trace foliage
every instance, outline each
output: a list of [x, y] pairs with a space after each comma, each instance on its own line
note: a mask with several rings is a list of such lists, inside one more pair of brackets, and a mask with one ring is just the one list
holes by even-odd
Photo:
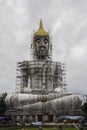
[[2, 116], [5, 112], [6, 108], [5, 99], [7, 95], [7, 93], [3, 93], [0, 97], [0, 116]]
[[85, 103], [81, 106], [81, 110], [84, 112], [86, 117], [87, 117], [87, 102]]
[[[13, 130], [11, 129], [16, 130], [22, 130], [22, 128], [19, 128], [15, 127], [17, 128], [13, 128], [7, 127], [9, 128], [3, 127], [5, 128], [0, 128], [0, 130]], [[68, 128], [63, 128], [63, 130], [78, 130], [76, 128], [70, 127]], [[38, 130], [38, 128], [30, 128], [32, 127], [28, 128], [29, 127], [23, 129], [26, 130]], [[54, 128], [45, 128], [42, 130], [54, 130]], [[55, 130], [60, 130], [58, 128]], [[86, 129], [85, 128], [85, 130], [86, 130]]]
[[[24, 128], [18, 127], [1, 127], [0, 130], [13, 130], [11, 129], [16, 130], [22, 130]], [[72, 127], [64, 127], [63, 125], [63, 130], [78, 130], [76, 128]], [[25, 126], [24, 130], [40, 130], [38, 128], [26, 127]], [[50, 127], [48, 128], [43, 128], [43, 130], [54, 130], [54, 128]], [[84, 129], [87, 130], [87, 127]], [[59, 130], [57, 127], [56, 130]]]

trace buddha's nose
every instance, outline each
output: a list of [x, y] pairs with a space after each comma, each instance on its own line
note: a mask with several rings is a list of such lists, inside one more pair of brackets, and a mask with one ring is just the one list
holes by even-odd
[[44, 42], [45, 41], [41, 40], [41, 45], [44, 46]]

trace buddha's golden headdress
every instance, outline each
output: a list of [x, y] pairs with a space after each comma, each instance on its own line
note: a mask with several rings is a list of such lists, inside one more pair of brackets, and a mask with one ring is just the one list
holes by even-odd
[[46, 31], [45, 30], [43, 27], [42, 19], [40, 19], [39, 29], [34, 33], [34, 37], [39, 36], [49, 36], [49, 33]]

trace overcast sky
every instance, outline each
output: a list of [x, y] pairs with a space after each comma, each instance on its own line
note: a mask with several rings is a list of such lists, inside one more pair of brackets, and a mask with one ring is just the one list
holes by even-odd
[[0, 0], [0, 93], [6, 92], [9, 93], [13, 93], [15, 92], [16, 84], [16, 65], [18, 61], [30, 60], [30, 46], [32, 38], [33, 31], [37, 30], [39, 25], [39, 21], [41, 17], [42, 18], [44, 26], [46, 30], [51, 32], [53, 48], [53, 59], [57, 61], [67, 62], [66, 63], [66, 70], [67, 84], [67, 88], [69, 92], [85, 94], [87, 94], [87, 0]]

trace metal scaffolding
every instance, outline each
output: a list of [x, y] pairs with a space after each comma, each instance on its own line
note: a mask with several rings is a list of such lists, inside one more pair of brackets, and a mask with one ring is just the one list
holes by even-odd
[[25, 90], [23, 89], [29, 88], [34, 89], [36, 86], [36, 90], [37, 88], [39, 92], [40, 87], [42, 89], [48, 89], [46, 88], [50, 85], [50, 81], [51, 83], [53, 79], [53, 89], [52, 91], [58, 87], [64, 88], [64, 89], [66, 88], [65, 71], [65, 64], [63, 64], [59, 62], [54, 62], [50, 60], [50, 61], [41, 62], [37, 61], [28, 61], [18, 62], [17, 65], [17, 71], [16, 82], [16, 86], [17, 90], [19, 87], [20, 92], [22, 92]]

